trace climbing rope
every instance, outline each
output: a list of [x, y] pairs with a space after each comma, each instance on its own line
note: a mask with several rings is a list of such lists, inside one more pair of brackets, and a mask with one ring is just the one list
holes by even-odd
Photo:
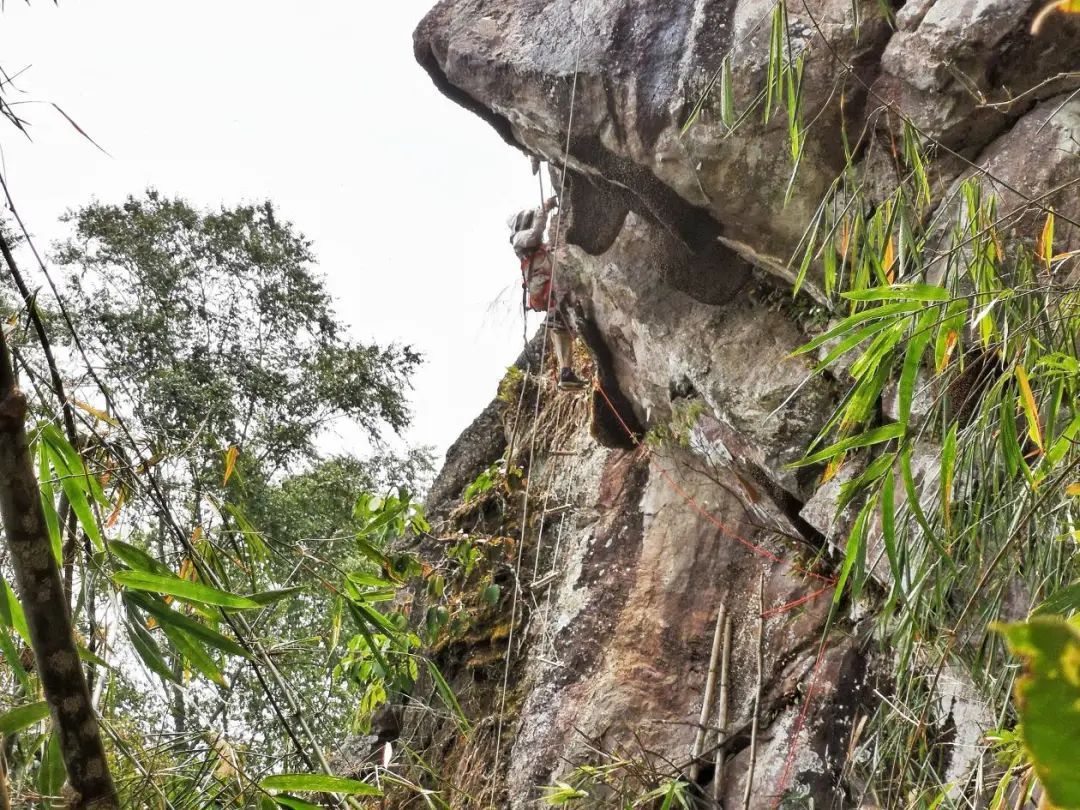
[[[519, 537], [514, 570], [514, 588], [497, 717], [492, 790], [500, 772], [506, 703], [518, 612], [522, 600], [521, 572], [524, 546], [527, 533], [536, 445], [537, 424], [544, 385], [537, 383]], [[788, 564], [792, 570], [825, 583], [821, 588], [791, 602], [761, 612], [761, 618], [766, 619], [781, 615], [817, 599], [835, 588], [837, 580], [789, 562], [770, 550], [743, 537], [729, 528], [676, 482], [669, 472], [651, 456], [661, 476], [690, 508], [717, 528], [721, 535], [737, 542], [756, 555], [773, 563]], [[573, 128], [584, 26], [584, 13], [580, 19], [575, 51], [575, 61], [559, 195], [560, 209], [552, 245], [552, 267], [550, 295], [554, 295], [557, 284], [560, 242], [565, 224], [562, 207], [565, 196], [568, 161]], [[784, 770], [776, 789], [776, 808], [791, 777], [799, 737], [804, 727], [827, 647], [823, 641], [813, 668], [804, 703], [794, 728]], [[594, 386], [631, 440], [645, 456], [652, 454], [629, 427], [602, 387], [594, 380]], [[522, 429], [522, 416], [527, 386], [523, 382], [515, 411], [515, 424], [507, 457], [508, 468], [512, 462], [516, 440]], [[543, 376], [551, 317], [545, 315], [537, 376]], [[561, 518], [551, 565], [557, 564], [566, 515], [564, 511]], [[525, 344], [526, 380], [531, 368], [527, 335], [527, 321], [523, 312], [523, 340]], [[541, 517], [534, 567], [535, 577], [546, 518], [546, 514]], [[739, 41], [747, 40], [768, 16], [770, 8]], [[542, 174], [538, 173], [541, 207], [546, 199]], [[546, 594], [545, 626], [550, 607], [551, 586], [549, 582]], [[548, 635], [545, 628], [542, 650]], [[734, 50], [736, 42], [728, 50]]]
[[[514, 588], [506, 651], [504, 658], [504, 670], [500, 691], [498, 715], [496, 725], [495, 758], [492, 778], [497, 780], [501, 763], [501, 743], [505, 717], [506, 699], [518, 611], [522, 591], [520, 578], [524, 544], [528, 525], [530, 494], [533, 476], [533, 466], [535, 458], [536, 426], [543, 386], [538, 383], [536, 390], [526, 483], [523, 498], [522, 514], [514, 574]], [[565, 222], [561, 206], [565, 197], [568, 161], [573, 128], [584, 27], [584, 13], [579, 20], [579, 27], [575, 50], [575, 59], [559, 195], [560, 208], [552, 246], [552, 270], [549, 297], [556, 290], [559, 261], [558, 248]], [[543, 375], [550, 324], [550, 316], [546, 314], [544, 324], [538, 372]], [[523, 383], [515, 424], [520, 424], [521, 408], [526, 387]], [[541, 195], [543, 187], [541, 177]]]

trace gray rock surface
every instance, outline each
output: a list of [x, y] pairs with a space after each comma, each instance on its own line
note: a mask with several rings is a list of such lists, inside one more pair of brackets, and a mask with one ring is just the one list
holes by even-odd
[[[789, 262], [820, 201], [843, 166], [842, 135], [863, 140], [858, 159], [885, 191], [895, 175], [891, 144], [901, 131], [898, 111], [914, 123], [930, 155], [934, 205], [950, 206], [959, 181], [974, 175], [998, 195], [1006, 228], [1036, 233], [1049, 205], [1066, 212], [1080, 203], [1080, 125], [1078, 23], [1063, 17], [1034, 39], [1027, 31], [1037, 5], [1019, 0], [908, 0], [890, 24], [871, 0], [813, 0], [787, 4], [788, 38], [806, 57], [802, 111], [814, 122], [793, 184], [785, 115], [764, 122], [757, 113], [731, 133], [709, 97], [695, 126], [681, 132], [691, 110], [728, 55], [737, 109], [746, 108], [765, 84], [772, 3], [767, 0], [441, 0], [420, 24], [415, 36], [416, 57], [444, 93], [489, 122], [512, 146], [547, 160], [567, 178], [561, 272], [603, 344], [603, 373], [644, 428], [685, 423], [683, 436], [656, 452], [599, 446], [583, 424], [564, 436], [556, 455], [541, 451], [528, 473], [541, 489], [574, 506], [557, 519], [526, 527], [536, 570], [525, 576], [528, 605], [507, 675], [512, 700], [496, 736], [498, 687], [465, 667], [450, 673], [487, 713], [484, 742], [446, 743], [439, 756], [486, 770], [476, 806], [531, 807], [542, 786], [599, 757], [639, 756], [661, 771], [686, 773], [704, 683], [715, 611], [722, 601], [736, 617], [730, 721], [741, 729], [753, 701], [759, 576], [764, 573], [765, 627], [762, 730], [750, 807], [772, 807], [780, 790], [811, 797], [819, 809], [857, 806], [844, 769], [854, 720], [873, 710], [877, 670], [860, 623], [844, 615], [819, 659], [817, 653], [831, 592], [804, 569], [804, 561], [843, 542], [833, 514], [838, 484], [819, 489], [820, 471], [791, 469], [841, 398], [846, 381], [809, 374], [813, 361], [791, 355], [821, 323], [817, 269], [808, 278], [809, 295], [791, 300]], [[495, 404], [452, 449], [431, 501], [444, 512], [475, 473], [497, 459], [507, 445]], [[956, 706], [957, 740], [977, 740], [984, 718], [972, 709], [963, 674], [955, 674], [941, 700]], [[750, 751], [741, 731], [729, 745], [724, 807], [740, 806]], [[1078, 224], [1059, 215], [1060, 249], [1080, 247]], [[942, 769], [953, 776], [972, 764], [961, 756]]]

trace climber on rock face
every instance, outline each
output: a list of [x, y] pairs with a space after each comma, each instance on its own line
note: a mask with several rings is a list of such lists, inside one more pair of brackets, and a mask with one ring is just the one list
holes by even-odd
[[551, 250], [544, 239], [550, 212], [558, 206], [557, 198], [551, 196], [539, 208], [522, 210], [507, 221], [511, 231], [510, 242], [521, 263], [525, 303], [529, 309], [547, 313], [546, 328], [550, 334], [559, 366], [558, 388], [564, 390], [584, 388], [585, 383], [576, 376], [572, 368], [572, 348], [574, 336], [566, 312], [569, 297], [554, 285], [555, 261]]

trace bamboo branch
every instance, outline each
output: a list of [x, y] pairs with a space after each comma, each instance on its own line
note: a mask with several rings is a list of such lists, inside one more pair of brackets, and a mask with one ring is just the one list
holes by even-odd
[[756, 680], [751, 731], [749, 762], [747, 772], [743, 804], [744, 810], [749, 810], [757, 753], [756, 747], [763, 674], [763, 640], [765, 619], [764, 614], [764, 574], [762, 571], [759, 582], [759, 619], [757, 639], [756, 664]]
[[78, 447], [73, 408], [66, 394], [65, 389], [52, 349], [48, 335], [37, 309], [35, 297], [27, 285], [16, 263], [9, 244], [0, 230], [0, 251], [27, 310], [27, 316], [33, 326], [44, 355], [48, 369], [53, 392], [59, 401], [61, 408], [63, 424], [68, 441], [74, 448]]
[[723, 743], [726, 738], [728, 711], [729, 670], [732, 640], [732, 626], [731, 617], [727, 616], [724, 621], [723, 636], [723, 648], [720, 673], [719, 702], [716, 725], [719, 730], [714, 757], [714, 774], [712, 788], [712, 796], [715, 804], [719, 807], [722, 796], [724, 770], [724, 758]]
[[717, 614], [711, 651], [709, 666], [699, 718], [698, 729], [691, 753], [691, 760], [690, 781], [696, 783], [700, 777], [701, 765], [701, 756], [704, 749], [713, 702], [717, 678], [726, 613], [725, 605], [721, 605]]
[[73, 808], [119, 808], [119, 804], [109, 769], [96, 717], [74, 639], [71, 619], [59, 570], [47, 532], [39, 487], [31, 461], [25, 423], [28, 403], [17, 387], [4, 335], [0, 329], [0, 511], [16, 579], [29, 630], [37, 668], [59, 740], [70, 788], [77, 794], [70, 803]]

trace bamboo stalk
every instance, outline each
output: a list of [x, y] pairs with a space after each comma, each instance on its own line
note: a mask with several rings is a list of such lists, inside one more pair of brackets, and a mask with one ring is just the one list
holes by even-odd
[[699, 717], [698, 729], [691, 753], [691, 760], [690, 781], [696, 783], [700, 775], [701, 767], [701, 756], [704, 749], [713, 702], [718, 672], [726, 613], [726, 608], [722, 604], [718, 611], [714, 632], [709, 665], [701, 709]]
[[720, 673], [719, 702], [716, 725], [718, 729], [718, 734], [714, 757], [714, 775], [712, 787], [712, 796], [715, 804], [719, 806], [722, 797], [724, 768], [724, 755], [722, 746], [726, 738], [728, 715], [729, 670], [732, 640], [732, 626], [731, 617], [727, 616], [724, 621], [723, 636], [723, 648]]
[[9, 787], [7, 772], [6, 756], [4, 751], [7, 741], [7, 736], [0, 736], [0, 810], [11, 810]]
[[743, 804], [744, 810], [749, 810], [757, 753], [756, 747], [763, 674], [763, 640], [765, 619], [764, 614], [764, 573], [762, 571], [759, 582], [759, 619], [757, 639], [756, 662], [756, 679], [749, 751], [750, 750]]
[[69, 784], [78, 796], [71, 803], [74, 808], [118, 808], [119, 805], [86, 680], [80, 662], [60, 571], [48, 536], [37, 477], [29, 454], [29, 441], [25, 428], [27, 400], [17, 387], [4, 336], [0, 330], [0, 511], [20, 598], [26, 616], [35, 663], [58, 736]]

